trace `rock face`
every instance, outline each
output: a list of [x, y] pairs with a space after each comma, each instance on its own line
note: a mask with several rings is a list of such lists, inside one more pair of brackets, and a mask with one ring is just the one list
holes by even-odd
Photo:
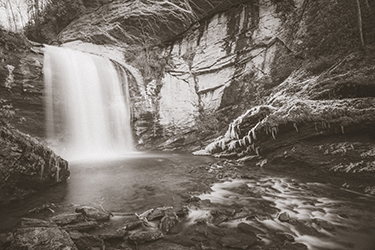
[[[191, 1], [190, 7], [173, 1], [105, 1], [89, 7], [86, 2], [80, 2], [86, 13], [62, 29], [55, 42], [80, 50], [108, 57], [125, 67], [129, 76], [133, 113], [134, 132], [140, 146], [164, 149], [197, 149], [205, 146], [207, 141], [221, 134], [230, 122], [257, 105], [267, 105], [277, 109], [287, 103], [295, 92], [300, 96], [289, 103], [297, 104], [299, 99], [313, 100], [308, 104], [328, 106], [337, 104], [334, 100], [346, 98], [371, 98], [375, 96], [372, 80], [369, 74], [374, 64], [368, 54], [361, 68], [357, 67], [363, 55], [357, 49], [359, 44], [356, 4], [350, 1], [308, 1], [304, 0], [282, 1], [269, 0], [237, 1]], [[369, 52], [375, 43], [375, 33], [370, 27], [375, 18], [374, 8], [362, 8], [363, 31]], [[351, 70], [350, 79], [345, 79], [345, 69]], [[348, 56], [348, 51], [354, 52]]]
[[48, 148], [33, 138], [21, 132], [9, 125], [2, 125], [0, 132], [0, 143], [1, 147], [0, 152], [0, 169], [1, 173], [0, 182], [1, 199], [4, 203], [8, 198], [16, 199], [37, 189], [46, 186], [61, 182], [67, 179], [70, 175], [70, 171], [67, 162], [56, 155]]
[[[276, 5], [271, 1], [260, 1], [259, 6], [249, 3], [234, 7], [227, 12], [219, 13], [195, 25], [185, 33], [182, 37], [175, 40], [164, 49], [163, 57], [169, 58], [163, 74], [158, 84], [160, 89], [157, 102], [159, 123], [163, 128], [164, 135], [169, 136], [206, 126], [210, 123], [218, 123], [217, 119], [206, 119], [215, 115], [218, 110], [228, 108], [230, 112], [224, 114], [230, 118], [250, 104], [256, 102], [256, 93], [251, 93], [256, 87], [254, 81], [272, 85], [282, 81], [291, 72], [290, 65], [298, 61], [281, 39], [285, 36], [286, 29]], [[278, 62], [281, 55], [288, 64], [283, 65]]]
[[[91, 4], [80, 1], [74, 3], [82, 6], [76, 11], [83, 11], [81, 16], [62, 29], [55, 41], [65, 46], [108, 57], [125, 67], [128, 72], [131, 84], [130, 89], [132, 98], [134, 131], [140, 146], [172, 149], [181, 148], [198, 148], [204, 146], [197, 142], [224, 130], [228, 123], [256, 105], [270, 103], [265, 99], [278, 90], [276, 88], [290, 76], [304, 70], [308, 71], [299, 81], [310, 81], [319, 76], [319, 81], [332, 77], [328, 74], [320, 75], [324, 70], [333, 69], [335, 62], [342, 60], [347, 55], [347, 51], [360, 42], [355, 34], [358, 28], [356, 12], [347, 12], [343, 17], [342, 10], [355, 9], [356, 5], [348, 1], [306, 1], [302, 0], [284, 1], [265, 0], [243, 1], [192, 1], [190, 6], [170, 1], [155, 2], [133, 1], [104, 1]], [[323, 99], [331, 98], [329, 93], [346, 94], [352, 89], [359, 97], [373, 92], [371, 84], [361, 84], [361, 86], [329, 87], [323, 91], [317, 87], [311, 90], [316, 95], [327, 95]], [[4, 82], [11, 87], [12, 73], [17, 87], [17, 73], [22, 66], [33, 64], [31, 57], [19, 66], [14, 63], [4, 68]], [[363, 8], [364, 32], [368, 46], [374, 42], [374, 32], [367, 28], [373, 18], [373, 8]], [[35, 81], [27, 81], [23, 86], [39, 98], [41, 92], [37, 90]], [[27, 75], [28, 69], [24, 69], [24, 79], [30, 79]], [[31, 120], [26, 118], [26, 123]], [[14, 69], [11, 73], [11, 65]]]
[[[16, 127], [22, 131], [38, 137], [44, 137], [44, 120], [43, 93], [44, 87], [42, 70], [43, 64], [43, 55], [42, 46], [38, 44], [32, 44], [23, 37], [18, 34], [6, 32], [0, 29], [0, 33], [2, 37], [0, 41], [0, 110], [8, 110], [9, 116], [4, 117]], [[0, 116], [4, 116], [0, 111]]]
[[[191, 11], [197, 14], [195, 17], [183, 18], [173, 5], [155, 4], [151, 8], [138, 1], [122, 3], [115, 1], [74, 21], [61, 32], [58, 37], [59, 42], [64, 43], [76, 40], [90, 41], [97, 44], [116, 46], [121, 49], [126, 61], [140, 70], [144, 79], [145, 96], [141, 105], [134, 94], [133, 97], [134, 107], [144, 106], [144, 103], [150, 103], [150, 108], [142, 108], [134, 111], [134, 122], [140, 143], [146, 144], [157, 138], [185, 135], [177, 144], [189, 144], [189, 133], [199, 130], [195, 137], [204, 130], [209, 133], [223, 125], [215, 116], [218, 109], [230, 108], [224, 115], [231, 119], [245, 110], [249, 103], [254, 103], [256, 94], [252, 93], [256, 86], [253, 81], [274, 85], [283, 81], [293, 69], [296, 58], [284, 41], [288, 35], [284, 15], [290, 15], [292, 6], [298, 13], [303, 7], [301, 1], [292, 1], [286, 5], [269, 0], [260, 1], [233, 1], [223, 4], [212, 0], [209, 8], [206, 1], [195, 1]], [[129, 26], [135, 19], [144, 24], [145, 32], [151, 33], [152, 28], [159, 31], [159, 41], [164, 42], [160, 49], [147, 51], [139, 50], [134, 58], [129, 51], [135, 43], [141, 48], [142, 42], [134, 39], [134, 37], [143, 38], [144, 34], [139, 30], [139, 26]], [[164, 20], [157, 13], [157, 8], [164, 8], [165, 12], [163, 18], [168, 18], [172, 26], [183, 20], [184, 25], [179, 28], [167, 27], [163, 24], [152, 26], [150, 20]], [[155, 43], [154, 36], [150, 37], [148, 42]], [[176, 141], [172, 141], [172, 147], [176, 147]], [[279, 10], [285, 5], [286, 11]], [[137, 13], [133, 13], [136, 5]], [[175, 36], [184, 31], [181, 36]], [[87, 50], [82, 47], [76, 49]]]

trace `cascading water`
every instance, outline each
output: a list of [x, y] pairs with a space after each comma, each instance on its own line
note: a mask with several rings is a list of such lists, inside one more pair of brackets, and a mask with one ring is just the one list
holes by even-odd
[[115, 66], [109, 59], [65, 48], [47, 46], [45, 51], [44, 68], [46, 103], [47, 139], [52, 142], [51, 147], [59, 154], [68, 160], [104, 158], [123, 155], [133, 150], [131, 133], [129, 99], [127, 77], [124, 71], [118, 72]]

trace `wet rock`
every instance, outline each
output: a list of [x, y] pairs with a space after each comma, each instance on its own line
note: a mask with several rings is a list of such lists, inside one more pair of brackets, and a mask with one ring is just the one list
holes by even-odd
[[166, 233], [170, 231], [172, 227], [178, 223], [178, 217], [174, 211], [172, 210], [174, 209], [169, 209], [165, 211], [165, 215], [161, 220], [159, 226], [159, 227], [162, 231], [162, 232]]
[[57, 227], [57, 224], [53, 222], [49, 221], [41, 220], [42, 219], [28, 218], [22, 218], [20, 223], [18, 227], [21, 228], [39, 227]]
[[290, 243], [288, 242], [284, 244], [279, 248], [277, 249], [281, 250], [308, 250], [308, 247], [306, 245], [299, 243]]
[[278, 217], [278, 219], [282, 222], [288, 222], [290, 219], [290, 217], [288, 213], [286, 212], [281, 213]]
[[211, 214], [214, 216], [218, 216], [219, 214], [223, 214], [229, 216], [227, 217], [231, 217], [235, 215], [236, 213], [236, 209], [232, 208], [222, 208], [220, 209], [219, 209], [211, 211]]
[[150, 221], [157, 219], [158, 219], [162, 218], [165, 214], [166, 208], [156, 208], [154, 209], [148, 214], [147, 219]]
[[55, 224], [51, 222], [34, 219], [32, 220], [22, 220], [20, 227], [16, 229], [14, 233], [14, 237], [11, 243], [10, 249], [38, 249], [42, 250], [59, 249], [67, 249], [75, 250], [77, 249], [75, 245], [66, 231], [59, 228]]
[[148, 231], [140, 231], [132, 233], [128, 238], [129, 241], [134, 243], [137, 244], [141, 244], [146, 242], [153, 241], [160, 239], [164, 237], [163, 233], [160, 230], [156, 229], [158, 230]]
[[313, 219], [313, 222], [322, 228], [330, 231], [334, 230], [335, 228], [333, 224], [327, 221], [319, 219]]
[[236, 219], [245, 218], [249, 216], [249, 213], [246, 211], [240, 211], [236, 213], [232, 218], [232, 219]]
[[143, 224], [142, 221], [138, 220], [136, 221], [130, 221], [126, 222], [123, 228], [123, 229], [128, 230], [133, 230], [139, 227]]
[[0, 234], [0, 249], [5, 249], [10, 246], [11, 243], [13, 239], [13, 233], [4, 233]]
[[282, 241], [293, 242], [294, 242], [294, 237], [292, 235], [285, 233], [277, 233], [278, 238]]
[[118, 239], [122, 239], [130, 232], [122, 228], [120, 228], [114, 232], [110, 232], [98, 235], [100, 239], [105, 240], [103, 241]]
[[87, 206], [83, 206], [83, 207], [76, 208], [76, 212], [79, 213], [83, 214], [85, 217], [86, 218], [95, 220], [100, 221], [106, 221], [110, 219], [111, 215], [111, 213], [105, 211], [92, 207]]
[[256, 238], [255, 234], [251, 234], [245, 233], [247, 234], [241, 233], [236, 233], [238, 234], [225, 236], [220, 239], [220, 243], [225, 247], [227, 247], [239, 249], [246, 249], [252, 246], [256, 245], [257, 241], [257, 236]]
[[223, 222], [229, 221], [228, 220], [228, 216], [227, 216], [224, 214], [219, 214], [218, 216], [214, 217], [213, 224], [218, 225], [222, 223]]
[[182, 223], [177, 222], [173, 227], [172, 226], [168, 232], [168, 234], [178, 234], [184, 230], [184, 224]]
[[237, 227], [241, 232], [246, 233], [255, 234], [259, 234], [264, 233], [264, 232], [246, 223], [242, 222], [238, 224]]
[[64, 213], [52, 217], [49, 219], [58, 225], [60, 226], [74, 223], [83, 222], [84, 220], [84, 216], [80, 213]]
[[74, 224], [71, 224], [63, 226], [63, 229], [68, 230], [86, 231], [88, 231], [97, 228], [99, 225], [99, 223], [95, 221], [85, 221], [87, 222], [82, 222]]
[[190, 240], [197, 242], [203, 243], [204, 242], [208, 242], [208, 239], [202, 236], [193, 236], [189, 238], [192, 239]]
[[185, 206], [181, 207], [182, 208], [176, 210], [176, 215], [180, 218], [182, 218], [188, 215], [189, 211], [189, 208], [186, 206]]
[[194, 196], [189, 198], [188, 197], [187, 202], [191, 203], [189, 202], [199, 202], [201, 199], [198, 197]]
[[81, 233], [77, 231], [70, 231], [69, 234], [71, 238], [79, 250], [94, 249], [99, 248], [97, 249], [102, 249], [104, 248], [104, 244], [103, 240], [93, 235], [92, 235], [85, 233]]
[[56, 208], [56, 205], [52, 203], [48, 203], [50, 204], [45, 204], [41, 206], [39, 206], [30, 210], [29, 209], [29, 214], [38, 214], [42, 212], [47, 211], [54, 212], [54, 210], [52, 209]]

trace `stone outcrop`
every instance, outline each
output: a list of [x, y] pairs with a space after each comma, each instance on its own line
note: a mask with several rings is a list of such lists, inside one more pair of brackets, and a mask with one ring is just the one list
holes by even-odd
[[1, 201], [5, 202], [9, 199], [18, 199], [43, 187], [64, 181], [70, 176], [70, 170], [67, 162], [56, 155], [48, 148], [32, 137], [21, 132], [9, 125], [2, 124], [0, 132], [0, 143], [1, 147], [0, 152], [1, 156], [0, 161], [0, 187]]
[[[22, 131], [37, 137], [44, 137], [44, 121], [43, 94], [44, 86], [42, 70], [43, 64], [43, 54], [42, 45], [30, 42], [18, 34], [8, 33], [0, 29], [0, 32], [3, 38], [0, 42], [0, 110], [8, 110], [9, 114], [7, 118], [14, 126]], [[0, 111], [0, 116], [4, 116]], [[9, 72], [8, 68], [13, 70]]]
[[[296, 57], [287, 46], [285, 41], [289, 31], [285, 24], [284, 15], [291, 15], [289, 11], [283, 12], [278, 9], [284, 5], [270, 0], [260, 1], [234, 1], [222, 3], [210, 0], [212, 7], [206, 6], [208, 1], [195, 1], [191, 11], [196, 14], [190, 18], [181, 16], [182, 9], [164, 2], [155, 4], [152, 8], [139, 1], [123, 3], [114, 1], [74, 21], [59, 34], [58, 41], [69, 45], [81, 43], [70, 41], [79, 40], [84, 41], [85, 46], [73, 46], [78, 49], [88, 51], [89, 42], [100, 44], [103, 51], [95, 53], [113, 57], [113, 53], [108, 51], [104, 46], [116, 46], [119, 50], [115, 60], [122, 61], [121, 54], [126, 61], [140, 70], [144, 78], [144, 87], [146, 95], [139, 105], [133, 94], [134, 107], [144, 106], [145, 103], [151, 103], [148, 108], [139, 109], [134, 111], [134, 121], [137, 136], [141, 144], [148, 144], [160, 137], [168, 138], [184, 134], [181, 144], [189, 144], [189, 134], [212, 122], [217, 127], [215, 118], [211, 119], [219, 109], [229, 108], [230, 118], [245, 110], [247, 105], [255, 102], [256, 93], [252, 93], [256, 86], [254, 82], [260, 82], [264, 85], [274, 85], [281, 82], [293, 69], [292, 65], [297, 61]], [[138, 25], [129, 26], [138, 20], [148, 35], [152, 29], [157, 30], [158, 39], [150, 35], [146, 43], [152, 45], [157, 40], [163, 43], [156, 53], [153, 48], [146, 51], [142, 49], [145, 44], [136, 39], [145, 39]], [[166, 27], [158, 22], [164, 18], [169, 18], [168, 26], [180, 23], [175, 19], [183, 20], [184, 25], [179, 25], [180, 28]], [[298, 12], [303, 10], [303, 1], [292, 1], [288, 6]], [[129, 50], [134, 51], [134, 44], [141, 48], [134, 54], [141, 54], [133, 59]], [[160, 7], [165, 8], [162, 19], [156, 11]], [[151, 19], [157, 22], [151, 27]], [[149, 69], [153, 59], [155, 64]], [[178, 146], [174, 142], [171, 147]], [[199, 137], [199, 132], [193, 136]]]
[[[158, 125], [162, 127], [162, 136], [169, 137], [179, 135], [178, 143], [173, 143], [166, 147], [177, 147], [191, 143], [189, 137], [192, 132], [195, 138], [201, 139], [206, 136], [204, 130], [209, 134], [222, 128], [227, 123], [249, 107], [259, 102], [260, 93], [261, 89], [272, 87], [282, 82], [293, 70], [298, 58], [285, 43], [289, 31], [276, 4], [271, 1], [260, 1], [259, 5], [252, 2], [235, 6], [225, 12], [219, 13], [197, 23], [181, 36], [175, 39], [163, 49], [162, 54], [167, 60], [161, 77], [152, 81], [145, 81], [146, 88], [153, 88], [153, 84], [157, 86], [155, 102], [157, 121]], [[302, 1], [294, 1], [294, 6], [297, 12], [302, 10]], [[146, 132], [139, 136], [149, 136]]]
[[[197, 1], [191, 1], [191, 9], [181, 3], [175, 5], [168, 1], [158, 2], [152, 5], [150, 1], [119, 1], [103, 2], [95, 7], [83, 6], [86, 10], [85, 14], [73, 21], [61, 31], [56, 41], [64, 46], [111, 58], [124, 68], [129, 75], [133, 114], [134, 131], [139, 145], [146, 148], [177, 149], [197, 149], [207, 143], [201, 141], [211, 139], [223, 132], [228, 124], [254, 106], [271, 104], [266, 98], [282, 89], [293, 88], [292, 84], [282, 85], [289, 76], [297, 75], [305, 69], [306, 75], [297, 79], [300, 83], [318, 80], [311, 90], [310, 99], [331, 99], [331, 93], [341, 93], [345, 96], [351, 90], [358, 92], [351, 97], [374, 95], [370, 81], [354, 86], [329, 86], [324, 84], [336, 66], [342, 67], [338, 63], [346, 58], [348, 49], [358, 42], [356, 37], [350, 34], [357, 31], [356, 14], [351, 12], [344, 15], [337, 14], [342, 10], [354, 7], [353, 3], [332, 1], [305, 1], [301, 0], [287, 1], [262, 0], [256, 1]], [[372, 8], [363, 10], [363, 24], [371, 23]], [[372, 44], [374, 35], [369, 29], [364, 29], [368, 44]], [[339, 41], [334, 37], [343, 38]], [[165, 12], [158, 12], [162, 8]]]

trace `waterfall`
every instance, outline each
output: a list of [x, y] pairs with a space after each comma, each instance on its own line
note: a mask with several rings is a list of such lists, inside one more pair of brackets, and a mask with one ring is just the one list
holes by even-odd
[[44, 61], [44, 69], [47, 137], [51, 147], [56, 153], [69, 160], [103, 158], [121, 156], [133, 150], [132, 136], [130, 122], [130, 113], [128, 87], [126, 72], [117, 71], [115, 66], [109, 59], [70, 49], [50, 46], [46, 46]]

